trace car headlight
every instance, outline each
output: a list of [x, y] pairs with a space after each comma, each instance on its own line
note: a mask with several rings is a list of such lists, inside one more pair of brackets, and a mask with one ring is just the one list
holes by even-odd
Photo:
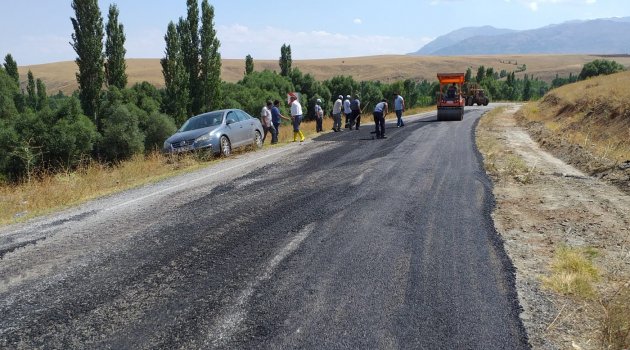
[[211, 138], [210, 134], [205, 134], [195, 139], [195, 143], [208, 142]]

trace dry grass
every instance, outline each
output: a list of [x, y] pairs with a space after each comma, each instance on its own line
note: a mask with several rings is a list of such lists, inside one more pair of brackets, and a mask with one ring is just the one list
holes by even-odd
[[605, 312], [603, 332], [605, 344], [608, 344], [610, 349], [630, 349], [630, 284], [625, 284], [611, 300], [603, 304]]
[[597, 269], [593, 264], [592, 260], [596, 253], [593, 249], [584, 249], [561, 246], [556, 250], [551, 269], [552, 273], [551, 276], [543, 278], [543, 285], [559, 293], [566, 295], [571, 295], [588, 299], [592, 298], [596, 295], [593, 285], [599, 278], [599, 273]]
[[[527, 65], [527, 71], [517, 74], [521, 78], [524, 73], [550, 82], [557, 73], [566, 78], [570, 73], [578, 74], [584, 64], [600, 57], [585, 55], [516, 55], [494, 56], [451, 56], [447, 57], [392, 55], [389, 56], [378, 56], [309, 60], [293, 60], [293, 67], [298, 68], [305, 73], [309, 73], [319, 80], [324, 80], [340, 75], [352, 75], [356, 81], [372, 81], [377, 80], [388, 83], [406, 79], [436, 81], [436, 72], [447, 71], [464, 71], [470, 66], [475, 73], [479, 66], [492, 67], [498, 72], [502, 70], [513, 71], [516, 66], [499, 62], [512, 61]], [[76, 66], [75, 62], [58, 62], [46, 64], [19, 67], [22, 82], [25, 89], [27, 71], [31, 70], [36, 78], [42, 79], [47, 86], [47, 92], [54, 94], [61, 90], [67, 96], [77, 89], [75, 74]], [[159, 59], [127, 59], [127, 72], [130, 84], [143, 81], [147, 81], [159, 88], [164, 86]], [[223, 59], [222, 64], [222, 79], [229, 82], [236, 82], [244, 77], [244, 59]], [[259, 60], [255, 59], [255, 70], [269, 69], [279, 71], [277, 60]], [[630, 57], [617, 57], [616, 62], [630, 67]]]
[[630, 90], [627, 86], [630, 79], [630, 72], [624, 72], [609, 76], [601, 76], [578, 83], [565, 86], [552, 91], [539, 102], [527, 106], [523, 110], [525, 118], [531, 121], [542, 122], [547, 129], [560, 136], [569, 143], [581, 146], [596, 156], [617, 163], [630, 160]]

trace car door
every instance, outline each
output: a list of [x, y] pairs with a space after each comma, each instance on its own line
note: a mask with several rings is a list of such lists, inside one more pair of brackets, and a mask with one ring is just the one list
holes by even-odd
[[233, 147], [238, 147], [244, 142], [246, 135], [245, 133], [246, 131], [238, 116], [235, 111], [228, 111], [226, 117], [226, 133], [231, 142]]
[[254, 142], [255, 137], [256, 125], [257, 120], [252, 117], [248, 114], [241, 110], [237, 110], [236, 112], [238, 116], [241, 123], [242, 123], [245, 130], [244, 135], [245, 140], [243, 141], [246, 143], [250, 143]]

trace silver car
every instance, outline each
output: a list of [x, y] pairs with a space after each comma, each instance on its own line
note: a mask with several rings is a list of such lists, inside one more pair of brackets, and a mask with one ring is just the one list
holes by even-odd
[[228, 109], [209, 112], [192, 117], [186, 121], [178, 131], [164, 142], [163, 149], [165, 153], [173, 153], [186, 152], [194, 150], [206, 150], [218, 155], [230, 156], [233, 148], [249, 145], [253, 145], [257, 148], [262, 147], [262, 135], [263, 129], [260, 121], [239, 109]]

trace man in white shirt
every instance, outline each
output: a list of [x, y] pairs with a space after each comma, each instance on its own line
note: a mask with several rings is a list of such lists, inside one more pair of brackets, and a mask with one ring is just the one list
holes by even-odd
[[323, 120], [324, 112], [321, 106], [322, 101], [320, 100], [322, 99], [318, 99], [317, 98], [315, 108], [314, 106], [316, 121], [316, 132], [318, 133], [323, 131]]
[[395, 92], [394, 95], [394, 107], [397, 118], [397, 127], [404, 127], [404, 123], [402, 119], [403, 113], [405, 109], [405, 105], [403, 97], [397, 92]]
[[337, 100], [334, 103], [332, 112], [333, 116], [333, 131], [337, 132], [341, 131], [340, 126], [341, 128], [341, 117], [343, 100], [343, 96], [339, 95]]
[[263, 145], [266, 138], [267, 133], [271, 133], [272, 137], [272, 144], [277, 138], [277, 131], [274, 126], [272, 122], [272, 115], [271, 111], [272, 103], [269, 99], [264, 106], [261, 111], [261, 123], [263, 127], [264, 133], [262, 140]]
[[296, 96], [292, 95], [290, 99], [290, 108], [291, 118], [293, 123], [294, 135], [294, 142], [296, 142], [299, 135], [300, 139], [300, 142], [302, 142], [306, 139], [300, 129], [300, 125], [303, 117], [302, 114], [302, 108]]
[[350, 120], [352, 115], [351, 104], [351, 100], [350, 102], [351, 96], [347, 95], [345, 100], [343, 102], [343, 106], [345, 117], [345, 128], [349, 128], [350, 124]]

